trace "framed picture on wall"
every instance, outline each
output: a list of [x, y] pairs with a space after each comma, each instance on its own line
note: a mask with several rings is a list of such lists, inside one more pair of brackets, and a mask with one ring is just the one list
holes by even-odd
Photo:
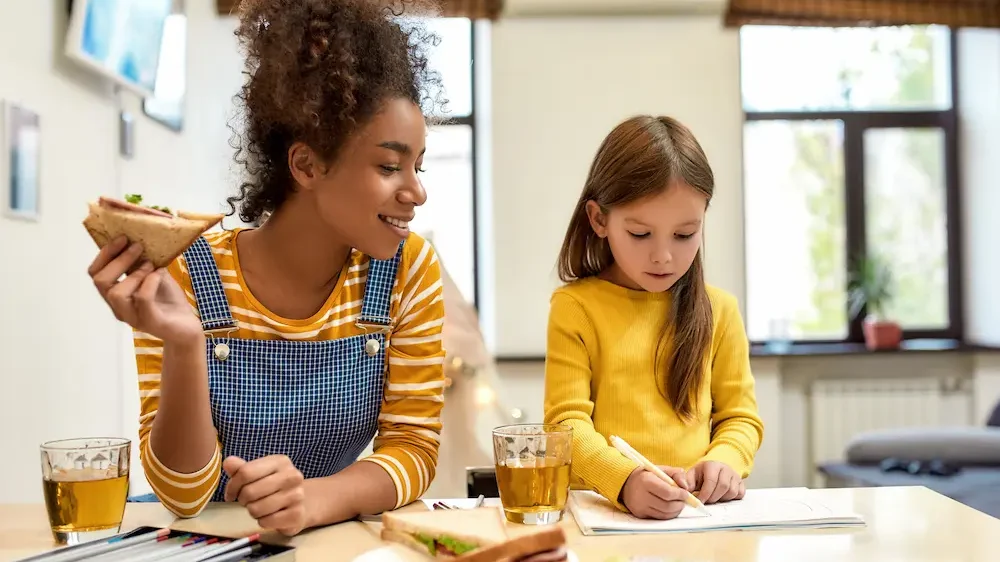
[[187, 22], [183, 0], [173, 0], [172, 12], [165, 21], [162, 38], [162, 43], [158, 65], [154, 94], [143, 99], [143, 111], [150, 118], [179, 133], [183, 129], [186, 91]]
[[0, 167], [2, 171], [5, 214], [17, 218], [37, 220], [40, 213], [40, 121], [38, 114], [19, 104], [7, 101], [3, 103], [3, 128], [2, 149], [3, 158]]

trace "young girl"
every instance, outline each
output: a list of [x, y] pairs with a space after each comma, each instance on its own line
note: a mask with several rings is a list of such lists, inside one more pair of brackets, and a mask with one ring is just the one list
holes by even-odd
[[705, 284], [700, 250], [706, 211], [714, 190], [714, 175], [698, 142], [687, 128], [669, 117], [638, 116], [621, 123], [607, 136], [596, 155], [564, 240], [559, 259], [560, 278], [567, 284], [553, 292], [549, 319], [546, 368], [545, 421], [570, 425], [574, 429], [573, 486], [594, 489], [620, 508], [642, 518], [674, 518], [683, 508], [683, 491], [662, 482], [609, 446], [608, 437], [618, 435], [707, 504], [741, 498], [764, 430], [757, 411], [747, 340], [735, 297]]
[[[102, 249], [88, 271], [117, 317], [134, 327], [141, 405], [139, 448], [145, 474], [160, 502], [178, 516], [193, 517], [210, 501], [238, 501], [261, 526], [287, 534], [397, 507], [419, 498], [435, 476], [444, 381], [441, 333], [444, 314], [440, 268], [432, 247], [407, 227], [426, 195], [419, 179], [427, 131], [420, 103], [431, 98], [424, 86], [437, 86], [423, 49], [430, 44], [413, 23], [403, 26], [379, 3], [362, 0], [244, 0], [237, 35], [247, 50], [247, 80], [243, 88], [245, 137], [237, 160], [247, 166], [247, 179], [231, 203], [239, 203], [241, 219], [252, 224], [267, 215], [261, 227], [206, 234], [164, 271], [145, 264], [119, 282], [142, 252], [122, 239]], [[374, 455], [356, 460], [375, 436]]]

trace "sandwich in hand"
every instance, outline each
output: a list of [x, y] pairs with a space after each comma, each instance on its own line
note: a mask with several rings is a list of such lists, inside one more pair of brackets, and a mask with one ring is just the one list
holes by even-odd
[[89, 214], [82, 223], [100, 249], [123, 234], [131, 243], [139, 243], [143, 249], [143, 255], [136, 263], [148, 260], [157, 268], [165, 267], [184, 252], [200, 236], [222, 220], [223, 214], [202, 214], [179, 211], [174, 213], [167, 208], [141, 205], [141, 195], [127, 195], [125, 201], [101, 196], [98, 201], [89, 203]]
[[565, 532], [558, 526], [545, 527], [529, 533], [512, 538], [507, 535], [502, 514], [498, 508], [478, 508], [472, 509], [439, 510], [422, 512], [387, 512], [382, 515], [382, 529], [381, 536], [383, 540], [402, 544], [422, 553], [431, 559], [465, 562], [561, 562], [567, 559]]

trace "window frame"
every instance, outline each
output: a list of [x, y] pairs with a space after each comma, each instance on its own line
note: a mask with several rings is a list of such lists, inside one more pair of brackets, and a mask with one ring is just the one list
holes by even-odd
[[466, 124], [470, 127], [471, 137], [471, 172], [472, 234], [472, 242], [473, 254], [472, 258], [473, 274], [473, 307], [478, 310], [481, 297], [479, 275], [479, 207], [477, 134], [477, 118], [476, 73], [477, 45], [476, 19], [468, 18], [470, 22], [470, 52], [471, 56], [470, 65], [470, 110], [469, 115], [457, 120], [455, 124]]
[[[948, 282], [947, 292], [949, 325], [943, 329], [919, 330], [903, 328], [903, 339], [943, 339], [964, 341], [964, 315], [962, 255], [960, 151], [959, 142], [959, 95], [957, 31], [949, 27], [951, 104], [947, 110], [898, 110], [764, 111], [744, 111], [744, 123], [764, 121], [840, 121], [843, 125], [845, 243], [849, 268], [851, 259], [867, 254], [865, 187], [865, 155], [864, 134], [869, 129], [902, 129], [925, 128], [939, 129], [944, 134], [945, 200]], [[792, 339], [797, 344], [864, 343], [862, 324], [867, 311], [863, 308], [856, 318], [848, 317], [847, 334], [844, 339]], [[754, 340], [753, 344], [762, 344], [767, 342]], [[845, 298], [845, 310], [849, 306]]]

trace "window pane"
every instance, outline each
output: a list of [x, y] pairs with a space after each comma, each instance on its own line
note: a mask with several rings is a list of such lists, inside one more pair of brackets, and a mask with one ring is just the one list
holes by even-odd
[[744, 142], [748, 335], [754, 342], [790, 336], [795, 339], [842, 339], [847, 336], [845, 222], [844, 210], [845, 190], [843, 142], [843, 124], [839, 121], [752, 121], [745, 124]]
[[473, 213], [473, 170], [472, 151], [473, 133], [471, 127], [466, 125], [449, 125], [430, 129], [427, 140], [427, 151], [424, 158], [421, 179], [427, 194], [427, 202], [417, 210], [415, 219], [411, 224], [412, 229], [433, 242], [442, 263], [468, 302], [474, 302], [475, 284]]
[[472, 58], [471, 21], [466, 18], [435, 18], [422, 21], [425, 27], [439, 37], [440, 42], [431, 52], [429, 58], [431, 68], [440, 73], [444, 88], [444, 96], [449, 101], [442, 114], [439, 107], [434, 113], [448, 117], [468, 117], [472, 111]]
[[865, 198], [867, 246], [869, 253], [886, 259], [894, 279], [894, 297], [883, 313], [908, 329], [946, 329], [949, 325], [948, 296], [948, 261], [945, 160], [945, 134], [939, 129], [873, 129], [865, 131]]
[[741, 27], [741, 77], [744, 108], [750, 111], [781, 111], [855, 109], [875, 110], [912, 109], [950, 109], [950, 37], [947, 27], [927, 26], [860, 28], [823, 28], [764, 26]]

